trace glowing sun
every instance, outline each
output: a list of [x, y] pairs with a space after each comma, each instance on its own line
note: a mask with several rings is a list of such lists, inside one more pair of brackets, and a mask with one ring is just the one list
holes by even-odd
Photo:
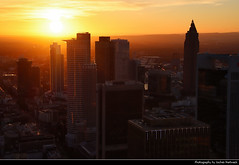
[[49, 28], [50, 26], [50, 31], [54, 33], [59, 33], [63, 31], [63, 25], [61, 21], [60, 20], [57, 20], [50, 22]]
[[53, 33], [59, 33], [63, 32], [64, 27], [63, 26], [62, 20], [61, 18], [66, 16], [64, 15], [66, 15], [64, 10], [60, 9], [48, 9], [44, 11], [44, 18], [48, 19], [50, 21], [49, 26], [50, 31]]

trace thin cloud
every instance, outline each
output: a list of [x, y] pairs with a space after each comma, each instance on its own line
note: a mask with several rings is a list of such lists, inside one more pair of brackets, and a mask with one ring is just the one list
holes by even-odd
[[47, 9], [55, 8], [62, 9], [63, 13], [62, 12], [62, 17], [66, 16], [67, 18], [71, 18], [81, 16], [88, 16], [100, 12], [104, 12], [109, 11], [107, 12], [124, 11], [139, 11], [145, 8], [154, 7], [168, 7], [172, 6], [195, 5], [220, 5], [226, 2], [228, 0], [67, 0], [69, 1], [61, 0], [43, 0], [39, 1], [27, 0], [0, 0], [0, 10], [1, 14], [0, 18], [3, 22], [3, 20], [12, 20], [21, 19], [25, 20], [32, 19], [44, 19], [41, 13], [47, 11]]

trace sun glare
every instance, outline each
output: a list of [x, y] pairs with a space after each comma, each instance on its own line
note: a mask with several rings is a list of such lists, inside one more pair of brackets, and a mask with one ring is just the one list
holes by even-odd
[[64, 29], [64, 20], [65, 18], [69, 18], [71, 17], [70, 13], [66, 11], [63, 9], [46, 9], [41, 13], [42, 17], [48, 20], [49, 20], [49, 30], [51, 33], [58, 34], [62, 33]]
[[52, 21], [49, 26], [50, 26], [50, 28], [51, 32], [55, 33], [59, 33], [63, 31], [63, 25], [61, 21], [59, 20], [55, 21]]

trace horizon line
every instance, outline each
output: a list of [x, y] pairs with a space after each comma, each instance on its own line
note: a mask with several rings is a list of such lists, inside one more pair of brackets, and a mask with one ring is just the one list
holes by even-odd
[[[121, 36], [145, 36], [162, 35], [185, 35], [186, 33], [186, 32], [184, 33], [160, 33], [144, 34], [119, 34], [107, 35], [101, 34], [103, 35], [91, 35], [91, 37], [106, 36], [111, 36], [109, 37], [113, 36], [111, 37], [118, 36], [116, 37]], [[54, 36], [37, 35], [0, 35], [0, 37], [24, 37], [28, 38], [29, 36], [29, 38], [33, 37], [48, 38], [60, 38], [69, 37], [72, 35], [68, 35], [62, 36], [64, 35]], [[203, 32], [198, 34], [226, 34], [235, 33], [239, 33], [239, 31], [236, 31], [232, 32]], [[74, 34], [81, 33], [85, 33], [83, 32], [78, 32]], [[93, 33], [88, 32], [91, 34]]]

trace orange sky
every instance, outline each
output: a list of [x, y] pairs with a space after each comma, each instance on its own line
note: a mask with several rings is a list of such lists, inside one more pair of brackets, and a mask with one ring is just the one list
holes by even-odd
[[239, 0], [43, 0], [39, 1], [31, 0], [1, 0], [0, 3], [0, 35], [49, 36], [75, 37], [75, 33], [80, 32], [89, 32], [93, 35], [119, 35], [158, 34], [185, 33], [188, 29], [193, 18], [199, 33], [218, 32], [239, 32], [239, 9]]

